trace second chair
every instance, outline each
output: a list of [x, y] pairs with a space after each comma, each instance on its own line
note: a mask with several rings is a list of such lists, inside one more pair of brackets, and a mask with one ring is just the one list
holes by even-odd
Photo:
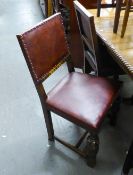
[[94, 16], [83, 6], [77, 1], [74, 1], [74, 5], [76, 13], [78, 24], [80, 32], [81, 40], [83, 44], [84, 54], [84, 58], [85, 70], [87, 66], [85, 65], [89, 63], [90, 68], [91, 66], [92, 71], [94, 71], [95, 75], [100, 76], [114, 76], [115, 79], [117, 79], [119, 75], [124, 74], [123, 70], [117, 64], [109, 53], [105, 45], [101, 40], [97, 34], [96, 32], [94, 20]]

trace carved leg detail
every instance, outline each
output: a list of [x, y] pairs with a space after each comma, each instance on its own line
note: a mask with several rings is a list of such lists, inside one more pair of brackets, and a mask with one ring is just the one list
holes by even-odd
[[98, 152], [99, 148], [99, 139], [97, 135], [92, 134], [87, 137], [87, 141], [85, 149], [86, 158], [87, 164], [88, 166], [93, 167], [96, 165], [96, 156]]

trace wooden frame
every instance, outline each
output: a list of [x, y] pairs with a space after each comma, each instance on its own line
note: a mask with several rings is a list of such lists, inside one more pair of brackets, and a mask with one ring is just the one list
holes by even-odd
[[90, 69], [90, 71], [92, 71], [98, 76], [113, 76], [117, 80], [119, 75], [124, 73], [120, 68], [114, 61], [112, 57], [108, 52], [105, 46], [100, 40], [96, 32], [94, 20], [94, 16], [83, 6], [77, 1], [74, 1], [75, 10], [79, 27], [81, 39], [82, 41], [84, 53], [84, 69], [86, 73], [87, 67], [91, 68]]
[[[82, 73], [78, 73], [74, 72], [74, 67], [72, 63], [68, 46], [64, 30], [63, 22], [60, 13], [58, 13], [48, 18], [31, 29], [20, 35], [17, 35], [18, 40], [22, 50], [30, 72], [39, 96], [41, 102], [48, 135], [49, 140], [52, 141], [56, 140], [68, 147], [72, 150], [78, 153], [82, 156], [85, 157], [89, 166], [94, 167], [96, 163], [96, 157], [99, 147], [99, 140], [98, 136], [99, 130], [101, 126], [106, 113], [112, 105], [112, 103], [116, 98], [118, 94], [120, 86], [119, 82], [113, 82], [103, 78], [95, 77]], [[54, 135], [54, 131], [50, 112], [53, 112], [86, 130], [83, 135], [75, 145], [72, 145], [66, 142]], [[54, 96], [57, 92], [57, 98], [50, 98], [50, 93], [46, 94], [45, 90], [42, 83], [46, 79], [57, 69], [65, 62], [67, 63], [69, 74], [55, 87]], [[96, 109], [96, 115], [94, 112], [92, 103], [94, 98], [98, 98], [98, 103], [102, 102], [99, 108], [99, 114]], [[83, 140], [88, 133], [88, 130], [91, 134], [87, 136], [87, 140], [86, 147], [82, 150], [79, 148]], [[70, 96], [73, 96], [72, 101], [73, 101], [72, 105], [76, 104], [75, 108], [67, 109], [71, 106], [70, 100]], [[92, 96], [92, 92], [96, 86], [97, 95]], [[61, 89], [56, 88], [62, 86], [63, 95], [61, 96]], [[88, 117], [88, 106], [92, 109], [89, 111], [90, 115]], [[63, 103], [67, 108], [60, 107]], [[99, 87], [102, 91], [99, 96]], [[80, 88], [82, 93], [78, 96]], [[82, 109], [77, 112], [75, 112], [78, 108]], [[80, 105], [85, 103], [85, 107]], [[62, 82], [67, 82], [63, 84], [63, 88], [62, 85]], [[76, 98], [78, 99], [78, 103], [77, 103]], [[90, 116], [94, 113], [93, 117]], [[67, 94], [69, 98], [67, 100]], [[66, 99], [67, 103], [64, 103]], [[92, 85], [93, 88], [91, 88], [91, 83]], [[92, 101], [89, 100], [92, 98]], [[72, 92], [73, 86], [74, 88]], [[63, 101], [62, 97], [64, 97]], [[83, 112], [87, 110], [87, 112]], [[87, 96], [87, 98], [84, 97]], [[52, 101], [49, 100], [52, 99]]]

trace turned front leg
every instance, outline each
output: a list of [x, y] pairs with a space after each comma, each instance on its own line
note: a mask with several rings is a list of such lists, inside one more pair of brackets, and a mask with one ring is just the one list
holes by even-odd
[[98, 152], [99, 148], [99, 140], [98, 135], [94, 134], [90, 134], [87, 138], [87, 141], [85, 149], [86, 158], [87, 164], [88, 166], [93, 167], [96, 165], [96, 156]]

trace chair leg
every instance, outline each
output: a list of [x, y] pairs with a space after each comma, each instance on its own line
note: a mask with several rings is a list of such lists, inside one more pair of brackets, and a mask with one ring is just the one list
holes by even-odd
[[97, 17], [100, 17], [101, 5], [101, 1], [103, 0], [97, 0]]
[[124, 161], [123, 172], [122, 170], [123, 175], [128, 175], [129, 172], [132, 167], [133, 169], [133, 141], [132, 144], [131, 144], [126, 158], [125, 163]]
[[85, 58], [84, 60], [83, 73], [88, 73], [88, 74], [92, 72], [93, 70], [89, 63], [87, 59]]
[[122, 100], [123, 99], [119, 96], [115, 101], [113, 104], [112, 108], [111, 109], [110, 120], [110, 124], [113, 126], [115, 126], [117, 121], [117, 115], [120, 109], [120, 105]]
[[49, 17], [48, 16], [48, 0], [45, 0], [45, 5], [44, 3], [45, 7], [45, 18]]
[[121, 9], [122, 4], [123, 0], [117, 0], [116, 5], [115, 17], [114, 22], [113, 32], [116, 33], [117, 33], [117, 32], [119, 21]]
[[99, 148], [99, 139], [98, 135], [94, 134], [90, 134], [87, 138], [87, 141], [86, 146], [84, 152], [85, 150], [87, 164], [88, 166], [93, 167], [96, 165], [96, 156], [98, 152]]
[[48, 139], [51, 141], [54, 141], [54, 132], [52, 120], [50, 110], [49, 112], [48, 110], [44, 112], [44, 116], [47, 130], [48, 135]]
[[119, 109], [120, 111], [121, 97], [118, 97], [113, 104], [113, 107], [112, 105], [111, 110], [109, 114], [110, 121], [110, 125], [113, 126], [115, 126], [117, 121], [117, 116]]
[[131, 4], [131, 0], [127, 0], [127, 2], [124, 16], [122, 27], [121, 34], [121, 38], [123, 38], [125, 33], [128, 20], [130, 9]]

